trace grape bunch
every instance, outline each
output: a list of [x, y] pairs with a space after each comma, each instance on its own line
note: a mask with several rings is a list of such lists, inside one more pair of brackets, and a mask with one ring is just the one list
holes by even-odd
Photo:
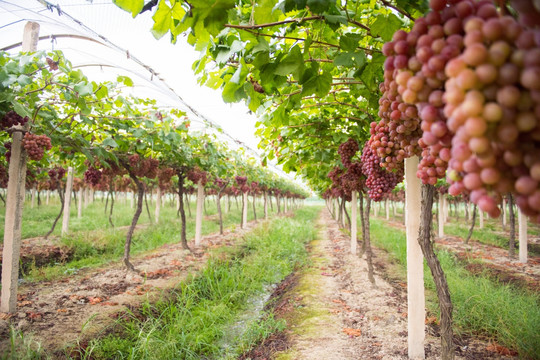
[[7, 188], [8, 180], [9, 176], [8, 173], [8, 169], [1, 164], [0, 165], [0, 188]]
[[27, 132], [24, 136], [22, 143], [30, 159], [37, 161], [41, 160], [43, 157], [45, 149], [50, 150], [52, 146], [50, 138], [45, 135], [37, 135]]
[[93, 186], [96, 186], [100, 181], [102, 176], [102, 172], [94, 167], [89, 167], [84, 173], [84, 182]]
[[6, 148], [5, 156], [8, 163], [10, 162], [11, 153], [12, 143], [10, 142], [5, 142], [4, 144], [5, 150]]
[[24, 125], [28, 122], [29, 118], [28, 117], [24, 117], [24, 118], [15, 112], [16, 111], [11, 110], [5, 114], [4, 115], [0, 121], [0, 130], [5, 130], [9, 129], [14, 126], [19, 125]]
[[244, 193], [249, 191], [249, 187], [247, 184], [247, 177], [243, 176], [237, 176], [236, 175], [235, 180], [238, 186], [237, 188], [242, 192]]
[[206, 185], [207, 181], [208, 181], [206, 172], [197, 167], [194, 168], [189, 170], [187, 174], [187, 178], [193, 182], [195, 184], [196, 184], [200, 181], [201, 181], [203, 186]]
[[359, 149], [359, 146], [357, 141], [351, 138], [348, 139], [348, 140], [340, 145], [338, 149], [338, 153], [340, 156], [342, 164], [346, 167], [350, 167], [352, 157], [354, 156]]
[[485, 16], [479, 8], [464, 23], [465, 35], [463, 53], [447, 64], [445, 71], [447, 75], [444, 112], [449, 116], [448, 127], [453, 134], [451, 157], [448, 176], [451, 186], [449, 190], [451, 194], [470, 193], [470, 200], [492, 217], [497, 217], [500, 213], [499, 205], [502, 195], [510, 191], [515, 194], [517, 204], [523, 212], [535, 220], [540, 222], [540, 30], [528, 28], [510, 16], [498, 16], [495, 12]]
[[169, 167], [159, 168], [157, 178], [158, 176], [158, 182], [161, 189], [163, 190], [171, 186], [172, 182], [171, 180], [174, 175], [175, 174], [173, 169]]
[[225, 180], [221, 178], [217, 177], [214, 181], [214, 184], [220, 189], [222, 189], [228, 182]]
[[380, 166], [380, 159], [367, 142], [363, 149], [361, 158], [362, 166], [362, 173], [365, 174], [366, 178], [365, 184], [368, 189], [368, 196], [375, 201], [380, 201], [384, 195], [392, 191], [396, 185], [402, 181], [404, 172], [403, 167], [398, 168], [391, 172]]
[[150, 179], [154, 179], [158, 175], [158, 171], [159, 161], [151, 157], [147, 158], [141, 158], [141, 156], [137, 154], [132, 155], [128, 156], [129, 165], [135, 176], [140, 177], [145, 177]]

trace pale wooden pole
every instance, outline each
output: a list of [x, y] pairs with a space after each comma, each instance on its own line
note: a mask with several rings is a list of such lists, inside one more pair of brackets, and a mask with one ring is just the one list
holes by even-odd
[[50, 190], [46, 190], [46, 205], [49, 205], [50, 195]]
[[356, 191], [352, 191], [351, 210], [351, 238], [350, 240], [351, 254], [356, 254], [357, 250], [357, 193]]
[[161, 206], [162, 202], [162, 192], [160, 187], [158, 184], [157, 189], [157, 195], [155, 213], [155, 220], [156, 224], [159, 223], [160, 211]]
[[264, 193], [264, 219], [267, 220], [268, 218], [268, 198], [266, 190]]
[[480, 209], [478, 209], [479, 213], [479, 229], [483, 229], [484, 227], [484, 214], [482, 210]]
[[79, 190], [79, 196], [78, 194], [79, 199], [78, 204], [77, 215], [78, 219], [82, 218], [82, 207], [84, 199], [84, 191], [81, 185], [81, 187]]
[[199, 180], [197, 184], [197, 197], [196, 214], [196, 218], [195, 241], [195, 246], [198, 246], [200, 244], [202, 237], [202, 222], [203, 212], [204, 192], [204, 188], [201, 180]]
[[67, 234], [69, 230], [70, 209], [71, 201], [71, 196], [73, 184], [73, 167], [68, 167], [67, 179], [64, 197], [64, 208], [62, 226], [62, 230], [61, 232], [62, 236]]
[[417, 156], [405, 159], [405, 175], [406, 207], [405, 211], [406, 223], [407, 253], [407, 283], [408, 305], [408, 354], [410, 359], [425, 359], [424, 347], [425, 333], [425, 303], [424, 288], [423, 265], [423, 256], [421, 248], [418, 241], [421, 213], [421, 182], [416, 176], [417, 167], [419, 161]]
[[527, 263], [528, 259], [527, 248], [527, 218], [518, 207], [518, 221], [519, 243], [519, 262], [523, 263]]
[[31, 208], [34, 208], [35, 202], [35, 200], [36, 190], [34, 186], [31, 190]]
[[241, 228], [245, 228], [247, 224], [248, 200], [248, 194], [247, 192], [243, 192], [243, 200], [242, 215]]
[[386, 216], [386, 220], [389, 220], [390, 218], [390, 214], [389, 203], [388, 199], [385, 199], [385, 208]]
[[444, 195], [440, 193], [439, 195], [438, 224], [438, 237], [440, 238], [444, 237]]
[[501, 213], [502, 219], [502, 226], [505, 228], [507, 224], [507, 217], [506, 202], [504, 198], [502, 200], [502, 215]]
[[[17, 295], [19, 268], [21, 237], [22, 215], [25, 196], [25, 185], [27, 157], [22, 144], [23, 133], [19, 131], [15, 131], [12, 136], [11, 157], [9, 167], [9, 177], [7, 189], [4, 234], [4, 242], [2, 262], [2, 282], [0, 312], [11, 313], [15, 312], [17, 308]], [[39, 37], [39, 24], [34, 22], [27, 22], [24, 29], [22, 48], [23, 52], [36, 51]]]
[[339, 216], [339, 202], [337, 198], [335, 198], [334, 201], [334, 216], [336, 221], [338, 220]]

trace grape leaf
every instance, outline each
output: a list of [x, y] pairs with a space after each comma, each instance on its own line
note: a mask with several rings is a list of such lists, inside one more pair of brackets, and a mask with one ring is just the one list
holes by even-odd
[[393, 14], [389, 14], [388, 16], [382, 15], [377, 16], [376, 20], [371, 26], [371, 30], [372, 34], [376, 36], [380, 36], [383, 40], [387, 42], [391, 40], [395, 32], [403, 26], [402, 22], [400, 20], [397, 16]]
[[144, 5], [144, 0], [113, 0], [113, 3], [117, 6], [123, 10], [131, 13], [133, 18], [135, 18], [141, 11]]

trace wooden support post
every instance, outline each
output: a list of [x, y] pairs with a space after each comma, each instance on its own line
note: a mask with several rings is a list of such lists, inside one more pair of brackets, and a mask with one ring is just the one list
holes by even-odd
[[68, 167], [67, 179], [64, 197], [64, 207], [61, 236], [63, 236], [67, 234], [69, 230], [70, 209], [71, 201], [71, 196], [73, 185], [73, 167]]
[[264, 219], [267, 220], [268, 218], [268, 198], [266, 190], [264, 193]]
[[79, 200], [77, 204], [78, 205], [77, 214], [78, 219], [82, 218], [82, 206], [84, 199], [84, 191], [82, 187], [79, 190], [78, 194]]
[[518, 207], [518, 222], [519, 244], [519, 262], [523, 263], [527, 263], [528, 259], [527, 248], [527, 218]]
[[484, 227], [484, 212], [479, 208], [478, 207], [479, 217], [479, 229], [483, 229]]
[[417, 167], [419, 161], [417, 156], [405, 159], [405, 173], [406, 207], [405, 211], [406, 223], [407, 253], [407, 282], [408, 304], [408, 355], [410, 359], [425, 359], [424, 347], [425, 331], [425, 303], [423, 269], [423, 256], [421, 248], [418, 241], [421, 212], [421, 182], [416, 176]]
[[203, 212], [204, 192], [204, 188], [201, 180], [199, 180], [197, 184], [197, 197], [196, 214], [196, 218], [195, 241], [195, 246], [198, 246], [200, 244], [202, 237], [202, 222]]
[[[27, 157], [22, 144], [23, 133], [19, 131], [15, 131], [12, 136], [12, 141], [11, 156], [8, 173], [9, 175], [6, 198], [6, 203], [2, 265], [2, 282], [0, 312], [11, 313], [15, 312], [17, 308], [17, 295], [19, 268], [21, 237], [21, 231], [23, 207], [25, 198], [25, 186]], [[27, 22], [24, 29], [22, 48], [23, 52], [36, 51], [39, 38], [39, 24], [34, 22]]]
[[155, 211], [155, 220], [156, 224], [159, 223], [160, 211], [163, 199], [162, 198], [162, 192], [160, 187], [158, 184], [157, 189], [157, 195]]
[[351, 236], [350, 243], [351, 249], [350, 247], [351, 254], [356, 254], [357, 250], [357, 197], [357, 193], [356, 191], [352, 191], [351, 210]]
[[385, 208], [386, 216], [386, 220], [389, 220], [390, 218], [390, 214], [389, 203], [388, 199], [385, 199]]
[[31, 190], [31, 208], [34, 208], [35, 202], [35, 200], [36, 190], [34, 186]]
[[507, 222], [507, 211], [506, 207], [507, 201], [506, 203], [505, 198], [503, 198], [502, 201], [502, 215], [501, 213], [502, 219], [502, 224], [503, 228], [506, 228]]
[[49, 205], [50, 195], [50, 190], [46, 190], [46, 205]]
[[444, 222], [445, 224], [444, 217], [444, 195], [440, 193], [439, 192], [439, 196], [438, 217], [438, 237], [440, 238], [444, 237]]
[[338, 198], [335, 198], [334, 201], [334, 217], [337, 222], [339, 218], [339, 203]]
[[244, 192], [242, 196], [243, 198], [242, 205], [242, 215], [241, 228], [245, 228], [247, 224], [248, 204], [248, 193], [246, 192]]

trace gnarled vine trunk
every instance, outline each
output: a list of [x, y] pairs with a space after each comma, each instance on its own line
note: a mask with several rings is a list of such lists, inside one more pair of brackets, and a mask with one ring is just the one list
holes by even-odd
[[472, 236], [474, 229], [476, 220], [477, 212], [477, 208], [476, 204], [473, 206], [472, 221], [468, 234], [468, 235], [464, 242], [466, 244], [468, 244]]
[[441, 315], [440, 322], [441, 346], [441, 358], [444, 360], [450, 360], [454, 359], [454, 350], [452, 324], [452, 312], [453, 308], [447, 281], [439, 261], [434, 251], [431, 239], [432, 217], [432, 208], [435, 189], [433, 185], [422, 184], [421, 215], [421, 221], [418, 240], [423, 253], [432, 274], [435, 284], [439, 301]]
[[130, 250], [134, 231], [137, 224], [140, 216], [142, 212], [142, 209], [145, 191], [144, 190], [144, 185], [131, 170], [127, 164], [121, 162], [124, 167], [128, 172], [128, 174], [135, 184], [137, 188], [137, 199], [136, 210], [133, 216], [132, 221], [128, 230], [124, 247], [123, 261], [127, 268], [131, 271], [137, 271], [133, 265], [129, 260], [130, 256]]
[[184, 206], [184, 180], [185, 175], [183, 171], [179, 170], [177, 171], [178, 179], [178, 194], [180, 198], [179, 208], [181, 221], [181, 243], [183, 248], [191, 251], [187, 243], [186, 230], [186, 218]]
[[58, 221], [62, 215], [63, 214], [64, 206], [64, 199], [63, 192], [64, 194], [64, 189], [59, 185], [57, 190], [59, 194], [61, 205], [60, 211], [53, 223], [51, 228], [44, 238], [47, 239], [53, 232], [56, 226]]

